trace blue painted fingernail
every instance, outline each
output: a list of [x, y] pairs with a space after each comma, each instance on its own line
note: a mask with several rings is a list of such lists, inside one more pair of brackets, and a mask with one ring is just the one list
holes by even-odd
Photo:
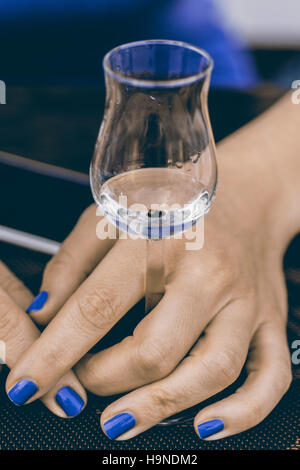
[[56, 401], [60, 407], [61, 407], [68, 417], [74, 417], [80, 413], [84, 406], [84, 401], [76, 391], [69, 387], [65, 386], [60, 389], [56, 395]]
[[26, 311], [26, 313], [31, 313], [29, 312], [41, 310], [44, 305], [48, 299], [49, 296], [47, 291], [41, 291], [36, 297]]
[[109, 420], [104, 423], [104, 427], [106, 434], [110, 439], [114, 439], [125, 433], [127, 431], [134, 427], [136, 423], [134, 416], [128, 413], [122, 413], [115, 416]]
[[203, 423], [199, 425], [198, 426], [198, 431], [200, 438], [204, 439], [224, 429], [224, 424], [222, 420], [218, 419], [214, 419]]
[[19, 406], [22, 405], [31, 397], [37, 392], [38, 388], [36, 384], [32, 381], [25, 379], [18, 381], [18, 383], [7, 393], [9, 398], [14, 404]]

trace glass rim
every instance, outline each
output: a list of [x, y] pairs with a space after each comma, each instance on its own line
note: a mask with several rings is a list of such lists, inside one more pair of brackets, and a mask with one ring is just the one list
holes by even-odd
[[[142, 88], [167, 88], [180, 87], [189, 85], [210, 74], [214, 64], [212, 57], [210, 56], [208, 52], [201, 48], [185, 42], [173, 40], [157, 39], [153, 39], [151, 40], [145, 40], [126, 43], [116, 47], [107, 52], [103, 59], [103, 67], [105, 72], [116, 80], [125, 84]], [[197, 74], [189, 75], [183, 78], [178, 78], [163, 80], [152, 80], [130, 77], [121, 72], [117, 72], [112, 69], [109, 59], [110, 59], [111, 55], [121, 50], [139, 46], [148, 45], [148, 44], [165, 45], [177, 46], [183, 48], [191, 50], [204, 57], [207, 59], [208, 63], [204, 70], [203, 70]]]

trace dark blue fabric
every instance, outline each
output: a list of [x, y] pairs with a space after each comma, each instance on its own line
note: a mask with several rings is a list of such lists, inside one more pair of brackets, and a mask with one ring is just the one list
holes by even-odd
[[199, 46], [208, 51], [214, 59], [215, 64], [212, 81], [214, 85], [218, 86], [236, 88], [247, 88], [256, 85], [259, 80], [250, 54], [244, 41], [231, 31], [227, 30], [224, 19], [211, 0], [178, 0], [170, 3], [165, 10], [164, 14], [159, 16], [158, 25], [158, 30], [163, 31], [173, 39], [183, 40]]
[[226, 28], [225, 23], [213, 0], [25, 0], [1, 0], [0, 5], [0, 40], [4, 42], [2, 64], [2, 70], [6, 76], [16, 82], [16, 76], [23, 75], [25, 80], [38, 81], [88, 83], [99, 78], [100, 62], [104, 52], [121, 43], [142, 39], [163, 38], [181, 40], [197, 45], [207, 50], [213, 57], [215, 64], [212, 80], [212, 84], [219, 87], [244, 88], [255, 86], [259, 81], [251, 56], [241, 38]]
[[53, 15], [56, 17], [60, 15], [93, 13], [97, 14], [110, 12], [116, 9], [122, 9], [126, 12], [131, 9], [142, 3], [158, 3], [151, 0], [41, 0], [2, 0], [0, 4], [0, 13], [1, 17], [11, 18], [24, 17], [24, 15], [28, 17], [42, 17], [46, 15]]

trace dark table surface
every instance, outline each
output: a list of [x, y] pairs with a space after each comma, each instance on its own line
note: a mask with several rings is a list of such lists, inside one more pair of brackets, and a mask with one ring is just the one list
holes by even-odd
[[[237, 436], [210, 443], [199, 440], [190, 423], [165, 428], [159, 426], [130, 441], [112, 442], [103, 435], [99, 427], [99, 415], [108, 399], [89, 395], [89, 403], [85, 411], [78, 417], [72, 420], [64, 420], [53, 415], [39, 402], [20, 408], [14, 407], [7, 398], [3, 386], [7, 370], [2, 373], [0, 391], [0, 449], [216, 449], [300, 449], [300, 437], [299, 420], [300, 414], [299, 391], [299, 367], [294, 367], [295, 379], [289, 391], [269, 416], [258, 426]], [[87, 171], [102, 114], [103, 98], [102, 90], [66, 89], [9, 89], [8, 104], [0, 107], [0, 150], [17, 153], [42, 161], [84, 172]], [[43, 167], [33, 165], [31, 169], [24, 169], [24, 162], [0, 154], [0, 224], [9, 226], [61, 241], [72, 228], [79, 214], [92, 200], [87, 179]], [[248, 94], [219, 90], [211, 94], [210, 103], [214, 132], [218, 140], [252, 118], [273, 102], [279, 94], [273, 90], [268, 92], [257, 90]], [[34, 292], [38, 292], [42, 271], [50, 257], [0, 242], [0, 257]], [[289, 295], [289, 345], [300, 336], [300, 238], [296, 237], [286, 253], [284, 265]], [[122, 335], [130, 333], [141, 316], [142, 306], [138, 304], [104, 339], [98, 349], [118, 341]], [[220, 396], [224, 396], [234, 390], [243, 376]], [[218, 395], [209, 401], [219, 399]]]

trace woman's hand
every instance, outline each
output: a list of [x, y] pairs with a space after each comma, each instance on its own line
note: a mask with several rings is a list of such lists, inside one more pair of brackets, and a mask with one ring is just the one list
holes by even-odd
[[[287, 309], [286, 291], [282, 269], [282, 257], [287, 243], [297, 229], [293, 187], [298, 188], [294, 174], [287, 182], [277, 163], [276, 151], [282, 155], [278, 142], [261, 159], [261, 150], [270, 147], [270, 135], [265, 138], [266, 126], [272, 136], [277, 125], [282, 131], [282, 110], [279, 105], [270, 117], [245, 128], [219, 146], [220, 185], [214, 208], [205, 218], [205, 242], [202, 251], [185, 250], [185, 240], [165, 240], [167, 277], [166, 292], [162, 300], [139, 324], [131, 337], [124, 338], [122, 342], [93, 356], [84, 354], [144, 295], [145, 241], [119, 240], [115, 243], [97, 240], [95, 207], [90, 207], [80, 220], [76, 228], [46, 269], [42, 289], [49, 292], [49, 300], [30, 315], [37, 321], [45, 322], [56, 316], [10, 373], [6, 384], [7, 392], [26, 376], [37, 385], [37, 391], [29, 397], [28, 402], [42, 396], [73, 366], [81, 359], [76, 369], [79, 378], [89, 390], [102, 395], [130, 392], [106, 408], [101, 417], [102, 429], [111, 438], [128, 439], [151, 427], [167, 417], [209, 398], [233, 383], [246, 362], [248, 376], [245, 382], [233, 395], [201, 410], [195, 417], [195, 429], [201, 438], [218, 439], [243, 431], [260, 422], [275, 406], [288, 388], [291, 380], [290, 359], [285, 330]], [[272, 155], [272, 166], [267, 154]], [[271, 118], [273, 125], [268, 127]]]
[[[28, 348], [33, 344], [40, 334], [38, 329], [25, 311], [32, 301], [33, 297], [29, 290], [14, 275], [1, 261], [0, 264], [0, 359], [10, 368], [14, 367], [17, 362]], [[42, 397], [42, 401], [52, 412], [61, 417], [72, 417], [79, 413], [84, 408], [86, 400], [86, 394], [84, 389], [76, 377], [73, 372], [69, 371]], [[23, 381], [18, 388], [18, 395], [19, 399], [16, 399], [16, 393], [12, 392], [10, 398], [20, 405], [22, 402], [27, 400], [26, 395], [33, 390], [34, 385], [29, 384], [25, 376]], [[73, 403], [70, 403], [70, 397], [73, 397]], [[74, 403], [74, 397], [76, 397], [76, 403]]]

